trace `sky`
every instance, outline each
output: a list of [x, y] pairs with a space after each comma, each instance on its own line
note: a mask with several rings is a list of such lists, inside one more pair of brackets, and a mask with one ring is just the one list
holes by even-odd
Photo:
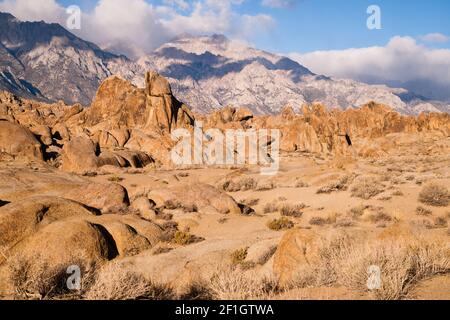
[[[450, 101], [450, 0], [341, 0], [118, 0], [0, 0], [0, 10], [10, 12], [23, 20], [42, 20], [64, 24], [68, 18], [65, 8], [74, 4], [82, 9], [81, 30], [72, 31], [85, 39], [92, 41], [103, 47], [135, 57], [148, 53], [166, 41], [182, 33], [199, 34], [224, 34], [231, 38], [248, 42], [252, 46], [272, 52], [286, 55], [303, 64], [314, 72], [342, 78], [348, 78], [371, 83], [413, 83], [437, 98], [446, 92]], [[370, 5], [376, 5], [379, 10], [379, 28], [369, 29], [366, 21], [372, 18], [373, 11], [367, 12]]]

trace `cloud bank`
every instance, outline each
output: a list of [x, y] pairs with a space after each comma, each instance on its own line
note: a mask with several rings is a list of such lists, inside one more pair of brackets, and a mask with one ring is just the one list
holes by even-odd
[[[264, 14], [251, 15], [238, 13], [235, 7], [241, 5], [245, 0], [200, 0], [193, 2], [182, 0], [165, 0], [162, 5], [156, 6], [144, 0], [99, 0], [93, 12], [84, 12], [82, 16], [82, 30], [70, 30], [84, 39], [94, 42], [105, 48], [131, 56], [136, 57], [151, 51], [166, 41], [182, 33], [201, 34], [223, 33], [231, 37], [248, 41], [256, 33], [260, 34], [271, 30], [276, 23], [271, 16]], [[21, 0], [2, 0], [0, 4], [0, 11], [10, 12], [21, 20], [55, 22], [65, 26], [68, 16], [65, 9], [54, 0], [41, 0], [37, 1]]]
[[355, 49], [323, 51], [317, 51], [303, 54], [295, 53], [288, 54], [291, 58], [304, 65], [314, 72], [339, 78], [348, 78], [369, 83], [381, 83], [393, 86], [400, 86], [427, 97], [434, 99], [450, 101], [450, 49], [432, 49], [418, 43], [413, 37], [393, 37], [386, 46], [380, 47], [379, 46]]

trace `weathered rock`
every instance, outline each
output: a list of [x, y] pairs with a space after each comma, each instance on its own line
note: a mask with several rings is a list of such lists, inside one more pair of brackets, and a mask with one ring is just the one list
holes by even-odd
[[275, 274], [279, 280], [281, 285], [287, 285], [297, 280], [296, 278], [301, 275], [304, 268], [315, 264], [319, 260], [320, 236], [311, 230], [299, 229], [294, 229], [289, 231], [284, 235], [279, 244], [274, 257], [273, 268]]
[[99, 213], [77, 202], [57, 197], [37, 196], [20, 201], [8, 204], [0, 208], [0, 242], [3, 246], [8, 248], [13, 246], [32, 234], [42, 227], [56, 221], [71, 217], [88, 217]]
[[131, 204], [132, 208], [139, 211], [141, 217], [145, 219], [152, 220], [156, 218], [156, 212], [152, 209], [154, 209], [150, 201], [147, 197], [137, 197], [139, 198], [133, 200]]
[[43, 160], [43, 156], [41, 143], [37, 140], [33, 133], [26, 128], [20, 125], [12, 123], [8, 121], [0, 120], [0, 151], [11, 155], [17, 157], [24, 158], [30, 160]]
[[74, 187], [69, 191], [64, 194], [64, 197], [84, 204], [102, 211], [103, 212], [110, 212], [121, 211], [129, 206], [128, 194], [125, 188], [118, 184], [110, 183], [106, 184], [90, 183]]
[[40, 140], [42, 144], [48, 146], [52, 145], [53, 142], [52, 135], [51, 131], [49, 127], [44, 125], [38, 125], [36, 126], [32, 126], [30, 129], [33, 134]]
[[169, 202], [179, 206], [189, 208], [196, 207], [200, 212], [204, 211], [208, 212], [212, 209], [219, 213], [228, 214], [240, 214], [241, 210], [235, 200], [227, 194], [210, 185], [198, 183], [200, 184], [183, 184], [171, 188], [154, 190], [149, 193], [148, 196], [158, 207], [162, 207]]
[[96, 153], [97, 149], [93, 142], [89, 138], [85, 137], [76, 137], [64, 145], [62, 155], [62, 169], [65, 171], [77, 173], [82, 174], [91, 171], [95, 171], [98, 166], [98, 161]]

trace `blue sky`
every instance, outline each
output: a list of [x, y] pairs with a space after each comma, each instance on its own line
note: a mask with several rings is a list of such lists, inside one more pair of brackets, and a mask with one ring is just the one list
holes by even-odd
[[[450, 0], [434, 0], [430, 1], [418, 0], [347, 0], [343, 1], [333, 0], [283, 0], [293, 4], [283, 7], [270, 7], [263, 4], [263, 0], [247, 0], [239, 4], [232, 5], [234, 12], [251, 15], [264, 14], [271, 16], [275, 23], [271, 29], [259, 34], [255, 32], [249, 40], [257, 46], [270, 51], [281, 52], [306, 52], [320, 50], [341, 49], [379, 45], [385, 45], [393, 36], [407, 36], [418, 37], [425, 34], [434, 33], [450, 34]], [[381, 9], [382, 30], [369, 30], [366, 26], [366, 21], [369, 16], [366, 12], [368, 5], [377, 4]], [[78, 4], [84, 11], [91, 11], [96, 5], [96, 1], [90, 0], [60, 0], [61, 5]], [[156, 6], [168, 5], [167, 0], [148, 0], [148, 2]], [[450, 42], [444, 43], [432, 43], [432, 47], [450, 47]], [[189, 10], [179, 10], [180, 14], [189, 15]], [[192, 5], [196, 1], [185, 1]]]

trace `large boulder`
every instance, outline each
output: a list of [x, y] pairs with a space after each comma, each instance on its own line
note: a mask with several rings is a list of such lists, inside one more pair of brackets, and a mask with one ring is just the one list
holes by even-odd
[[294, 229], [289, 231], [284, 235], [279, 244], [274, 257], [273, 270], [281, 285], [288, 285], [303, 276], [305, 271], [319, 260], [319, 255], [320, 241], [322, 240], [318, 234], [311, 230], [301, 229]]
[[93, 142], [89, 138], [80, 136], [74, 138], [65, 144], [63, 148], [62, 155], [62, 169], [65, 171], [77, 173], [82, 174], [91, 171], [95, 171], [98, 166], [98, 161], [96, 153], [97, 149]]
[[224, 192], [210, 185], [197, 183], [195, 184], [182, 184], [174, 187], [162, 189], [157, 189], [149, 192], [148, 197], [159, 207], [164, 207], [167, 203], [171, 203], [173, 205], [188, 208], [195, 208], [200, 211], [210, 212], [213, 211], [224, 214], [240, 214], [241, 210], [239, 206], [233, 198]]
[[57, 197], [37, 196], [11, 203], [4, 206], [0, 207], [0, 242], [2, 247], [8, 248], [13, 246], [34, 233], [40, 228], [56, 221], [71, 217], [89, 217], [99, 213], [77, 202]]
[[97, 183], [90, 183], [72, 187], [72, 189], [64, 193], [64, 197], [84, 204], [102, 211], [103, 213], [120, 211], [128, 207], [130, 204], [127, 191], [123, 186], [113, 183], [107, 183], [103, 184]]
[[30, 130], [20, 125], [4, 120], [0, 120], [0, 152], [6, 153], [16, 157], [18, 157], [30, 160], [43, 160], [42, 145], [33, 134]]

